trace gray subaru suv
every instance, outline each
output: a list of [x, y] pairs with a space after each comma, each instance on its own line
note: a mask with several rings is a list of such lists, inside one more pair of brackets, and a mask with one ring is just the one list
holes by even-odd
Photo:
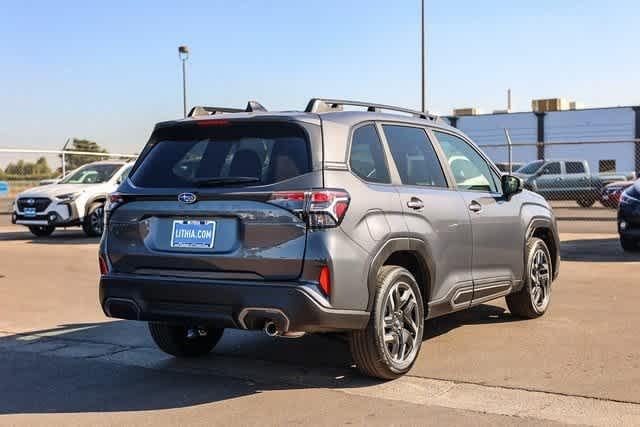
[[151, 335], [160, 349], [179, 358], [207, 355], [221, 339], [225, 328], [262, 330], [270, 336], [299, 337], [307, 333], [342, 332], [348, 334], [353, 360], [364, 374], [389, 380], [407, 372], [416, 360], [424, 338], [425, 320], [505, 297], [512, 315], [533, 319], [544, 314], [550, 302], [551, 284], [559, 272], [559, 245], [555, 217], [543, 197], [523, 189], [520, 178], [502, 174], [469, 138], [430, 114], [384, 105], [329, 99], [312, 99], [304, 112], [268, 112], [259, 104], [251, 101], [245, 110], [196, 106], [186, 119], [159, 123], [128, 177], [109, 198], [105, 214], [106, 227], [100, 246], [100, 301], [106, 316], [148, 322]]

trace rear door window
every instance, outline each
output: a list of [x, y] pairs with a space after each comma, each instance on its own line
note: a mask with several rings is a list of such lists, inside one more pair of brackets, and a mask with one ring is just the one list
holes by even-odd
[[566, 162], [565, 166], [567, 174], [582, 174], [586, 173], [584, 165], [582, 162]]
[[356, 129], [353, 135], [350, 156], [350, 161], [351, 171], [366, 181], [377, 183], [390, 183], [389, 175], [381, 142], [374, 125], [369, 124]]
[[433, 146], [424, 130], [420, 128], [392, 125], [383, 125], [384, 133], [403, 184], [436, 187], [448, 187], [442, 167]]
[[311, 163], [308, 139], [305, 132], [297, 126], [288, 124], [253, 123], [233, 124], [212, 127], [180, 129], [179, 127], [159, 133], [151, 143], [152, 147], [132, 175], [131, 179], [135, 185], [143, 187], [173, 188], [215, 185], [224, 185], [247, 186], [272, 184], [311, 172]]

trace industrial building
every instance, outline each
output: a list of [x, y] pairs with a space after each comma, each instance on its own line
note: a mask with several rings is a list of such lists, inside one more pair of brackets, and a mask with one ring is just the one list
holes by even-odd
[[478, 114], [476, 108], [467, 108], [454, 111], [454, 115], [444, 118], [453, 126], [460, 129], [472, 138], [496, 162], [507, 162], [508, 152], [506, 144], [505, 129], [509, 131], [513, 143], [512, 154], [512, 161], [525, 163], [538, 159], [579, 159], [588, 161], [592, 172], [621, 172], [634, 171], [640, 174], [640, 106], [601, 108], [580, 108], [580, 104], [567, 102], [560, 99], [551, 100], [533, 100], [532, 105], [534, 111], [513, 113], [508, 112], [499, 112], [491, 114]]

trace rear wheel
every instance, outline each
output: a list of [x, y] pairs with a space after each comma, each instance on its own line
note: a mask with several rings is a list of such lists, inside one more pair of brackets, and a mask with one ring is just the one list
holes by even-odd
[[45, 237], [50, 235], [54, 232], [55, 228], [54, 226], [30, 226], [28, 227], [31, 233], [38, 237]]
[[552, 277], [552, 266], [550, 253], [544, 241], [538, 238], [530, 238], [527, 243], [526, 254], [527, 261], [525, 282], [521, 290], [506, 297], [507, 306], [513, 315], [526, 318], [535, 318], [543, 315], [546, 311], [550, 302]]
[[97, 237], [102, 235], [104, 226], [104, 202], [96, 202], [91, 205], [88, 210], [87, 214], [84, 219], [82, 227], [86, 235], [90, 237]]
[[178, 357], [197, 357], [206, 355], [212, 350], [222, 337], [225, 328], [191, 328], [180, 325], [169, 324], [162, 322], [150, 322], [148, 326], [152, 337], [157, 346], [166, 353]]
[[639, 252], [640, 250], [640, 241], [637, 241], [633, 239], [627, 238], [621, 236], [620, 238], [620, 242], [622, 247], [624, 251], [631, 252]]
[[410, 272], [400, 266], [383, 266], [378, 274], [376, 292], [373, 311], [366, 329], [351, 332], [350, 339], [350, 347], [352, 355], [360, 371], [366, 375], [383, 379], [394, 379], [409, 371], [417, 358], [422, 343], [424, 324], [424, 310], [422, 296], [416, 281]]
[[596, 199], [593, 197], [586, 196], [577, 200], [578, 205], [579, 205], [584, 208], [586, 208], [590, 207], [595, 203]]

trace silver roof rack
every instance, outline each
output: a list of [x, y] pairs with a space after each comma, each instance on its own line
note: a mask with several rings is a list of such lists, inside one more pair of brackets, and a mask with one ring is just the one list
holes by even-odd
[[401, 112], [407, 114], [420, 118], [434, 121], [438, 121], [438, 116], [425, 112], [394, 106], [359, 101], [332, 99], [313, 98], [309, 102], [304, 112], [317, 113], [336, 111], [342, 111], [344, 106], [354, 106], [367, 108], [367, 111], [374, 112], [384, 110]]
[[225, 107], [197, 106], [193, 107], [189, 112], [188, 117], [202, 116], [219, 114], [226, 113], [254, 112], [267, 112], [266, 108], [256, 101], [249, 101], [246, 108], [244, 109]]

